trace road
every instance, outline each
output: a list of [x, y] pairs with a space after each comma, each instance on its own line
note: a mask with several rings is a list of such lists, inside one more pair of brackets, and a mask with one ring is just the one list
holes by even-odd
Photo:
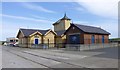
[[2, 69], [2, 47], [0, 45], [0, 69]]
[[36, 49], [22, 48], [16, 47], [2, 46], [2, 68], [118, 68], [118, 53], [117, 48], [113, 47], [114, 48], [108, 48], [95, 50], [83, 51], [67, 51], [60, 49], [59, 50], [55, 49]]

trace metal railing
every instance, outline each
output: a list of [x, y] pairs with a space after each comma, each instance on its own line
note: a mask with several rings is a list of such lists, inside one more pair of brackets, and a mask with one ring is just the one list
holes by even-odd
[[45, 48], [46, 49], [55, 47], [55, 44], [53, 43], [47, 44], [49, 43], [43, 44], [35, 44], [25, 43], [21, 43], [23, 44], [18, 44], [19, 47], [32, 48], [41, 48], [41, 49]]
[[56, 43], [52, 43], [46, 44], [48, 43], [44, 44], [33, 44], [23, 43], [25, 44], [20, 44], [17, 46], [21, 47], [34, 48], [46, 49], [50, 49], [57, 48], [55, 49], [64, 48], [67, 50], [78, 50], [78, 51], [82, 50], [86, 50], [97, 49], [111, 47], [117, 47], [120, 45], [117, 43], [110, 43], [96, 44], [64, 44], [60, 43], [54, 44]]

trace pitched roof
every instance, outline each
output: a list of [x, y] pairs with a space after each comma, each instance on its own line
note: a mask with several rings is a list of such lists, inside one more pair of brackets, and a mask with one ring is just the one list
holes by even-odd
[[57, 34], [57, 36], [61, 36], [63, 34], [65, 34], [63, 33], [67, 30], [62, 30], [60, 31], [55, 31]]
[[105, 30], [98, 27], [89, 26], [85, 25], [76, 24], [72, 24], [70, 25], [74, 25], [83, 31], [83, 32], [92, 33], [105, 34], [111, 34], [109, 32], [105, 31]]
[[54, 25], [60, 23], [61, 20], [72, 20], [66, 16], [66, 13], [65, 13], [63, 18], [60, 19], [53, 24]]
[[60, 19], [53, 24], [54, 25], [60, 23], [61, 20]]
[[65, 13], [63, 18], [61, 20], [67, 19], [65, 20], [72, 20], [66, 16], [66, 13]]
[[46, 30], [42, 30], [34, 29], [20, 29], [20, 31], [22, 31], [24, 35], [24, 36], [28, 36], [33, 33], [37, 31], [43, 34], [43, 35], [51, 29]]

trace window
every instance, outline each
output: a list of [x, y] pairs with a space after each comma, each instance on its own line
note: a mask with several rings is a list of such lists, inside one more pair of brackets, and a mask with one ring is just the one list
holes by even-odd
[[15, 41], [18, 42], [18, 40]]
[[10, 40], [10, 42], [13, 42], [13, 40]]

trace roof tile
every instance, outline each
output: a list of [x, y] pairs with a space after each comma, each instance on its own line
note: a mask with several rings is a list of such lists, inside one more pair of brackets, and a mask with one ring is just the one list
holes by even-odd
[[105, 34], [110, 34], [110, 33], [98, 27], [96, 27], [84, 25], [76, 24], [72, 24], [76, 26], [83, 31], [88, 33], [92, 33]]
[[44, 35], [47, 31], [48, 33], [49, 29], [47, 30], [43, 30], [31, 29], [20, 29], [26, 37], [27, 36], [28, 36], [33, 33], [37, 31], [43, 34]]

